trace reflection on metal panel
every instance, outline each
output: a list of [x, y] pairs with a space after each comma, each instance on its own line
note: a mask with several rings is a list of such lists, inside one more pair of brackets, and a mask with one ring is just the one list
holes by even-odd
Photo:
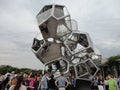
[[[71, 19], [70, 15], [65, 6], [53, 4], [54, 5], [45, 5], [42, 9], [38, 14], [37, 17], [38, 25], [41, 34], [43, 38], [42, 40], [40, 35], [38, 39], [38, 37], [35, 37], [33, 41], [32, 50], [36, 56], [45, 66], [45, 68], [43, 68], [49, 72], [49, 73], [54, 75], [56, 77], [60, 76], [60, 71], [64, 72], [65, 76], [69, 76], [70, 75], [69, 73], [73, 74], [77, 77], [76, 78], [88, 79], [86, 80], [92, 79], [93, 76], [95, 76], [99, 69], [97, 66], [100, 65], [101, 61], [101, 54], [96, 53], [94, 47], [93, 43], [88, 33], [82, 32], [78, 30], [78, 26], [76, 21], [72, 19]], [[74, 70], [70, 72], [69, 71], [69, 70]]]
[[66, 58], [60, 58], [54, 61], [52, 61], [46, 64], [45, 66], [45, 70], [46, 70], [50, 73], [54, 75], [55, 77], [60, 76], [60, 72], [63, 71], [61, 72], [67, 73], [69, 69], [69, 64], [67, 60], [64, 59]]
[[61, 57], [61, 45], [60, 44], [52, 43], [48, 45], [47, 44], [42, 46], [36, 54], [37, 54], [40, 59], [41, 60], [43, 60], [41, 61], [45, 63], [51, 61], [57, 58]]
[[91, 79], [95, 76], [99, 69], [93, 62], [91, 59], [87, 59], [87, 60], [79, 62], [79, 63], [75, 65], [76, 77], [86, 79]]

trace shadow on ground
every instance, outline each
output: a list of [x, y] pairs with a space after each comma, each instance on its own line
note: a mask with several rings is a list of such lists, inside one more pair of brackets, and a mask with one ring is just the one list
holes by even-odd
[[76, 90], [91, 90], [90, 87], [91, 82], [90, 81], [82, 80], [77, 80], [76, 83]]

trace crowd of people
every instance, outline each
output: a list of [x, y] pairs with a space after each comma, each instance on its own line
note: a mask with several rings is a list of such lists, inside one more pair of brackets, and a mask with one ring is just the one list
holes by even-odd
[[[0, 90], [79, 90], [77, 89], [76, 88], [78, 83], [76, 83], [76, 79], [75, 79], [74, 75], [70, 75], [70, 77], [69, 78], [65, 77], [63, 72], [61, 72], [61, 76], [57, 77], [59, 78], [54, 78], [54, 75], [49, 75], [49, 73], [48, 72], [44, 72], [44, 75], [30, 72], [31, 73], [15, 73], [13, 70], [10, 74], [9, 72], [5, 74], [0, 74]], [[104, 78], [102, 75], [103, 74], [99, 74], [97, 75], [92, 79], [91, 84], [91, 90], [120, 90], [120, 77], [116, 77], [115, 75], [109, 74], [107, 75], [105, 79]]]
[[75, 90], [75, 80], [74, 75], [70, 76], [69, 79], [65, 77], [64, 78], [64, 73], [61, 72], [61, 76], [55, 79], [54, 76], [55, 75], [49, 75], [49, 73], [48, 72], [44, 72], [44, 75], [40, 74], [34, 73], [31, 72], [26, 74], [27, 73], [15, 73], [14, 71], [10, 73], [11, 72], [9, 72], [5, 74], [0, 74], [0, 90], [67, 90], [65, 89], [70, 90]]
[[91, 88], [93, 90], [120, 90], [120, 77], [116, 77], [116, 75], [110, 74], [108, 74], [105, 78], [101, 75], [103, 74], [99, 74], [97, 75], [92, 79]]

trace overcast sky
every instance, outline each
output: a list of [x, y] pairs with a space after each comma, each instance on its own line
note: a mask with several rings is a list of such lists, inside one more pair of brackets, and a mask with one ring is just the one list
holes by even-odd
[[107, 57], [115, 55], [120, 54], [120, 0], [0, 0], [0, 64], [11, 65], [17, 67], [23, 68], [42, 69], [43, 65], [42, 64], [35, 56], [31, 51], [31, 47], [33, 39], [39, 31], [37, 24], [36, 18], [35, 18], [37, 14], [41, 9], [44, 5], [53, 3], [56, 4], [65, 5], [67, 8], [72, 18], [76, 20], [78, 23], [78, 27], [80, 31], [84, 31], [89, 33], [92, 39], [95, 46], [100, 50], [103, 57]]

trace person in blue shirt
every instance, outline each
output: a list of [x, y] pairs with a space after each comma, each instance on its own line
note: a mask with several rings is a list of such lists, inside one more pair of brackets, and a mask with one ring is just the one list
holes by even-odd
[[55, 84], [58, 88], [58, 90], [65, 90], [69, 84], [69, 83], [66, 77], [64, 77], [64, 73], [62, 72], [61, 71], [61, 76], [56, 79]]
[[48, 88], [48, 81], [47, 76], [48, 78], [48, 73], [46, 72], [44, 72], [44, 74], [41, 80], [41, 90], [47, 90]]
[[118, 82], [118, 86], [120, 90], [120, 76], [119, 75], [117, 82]]

